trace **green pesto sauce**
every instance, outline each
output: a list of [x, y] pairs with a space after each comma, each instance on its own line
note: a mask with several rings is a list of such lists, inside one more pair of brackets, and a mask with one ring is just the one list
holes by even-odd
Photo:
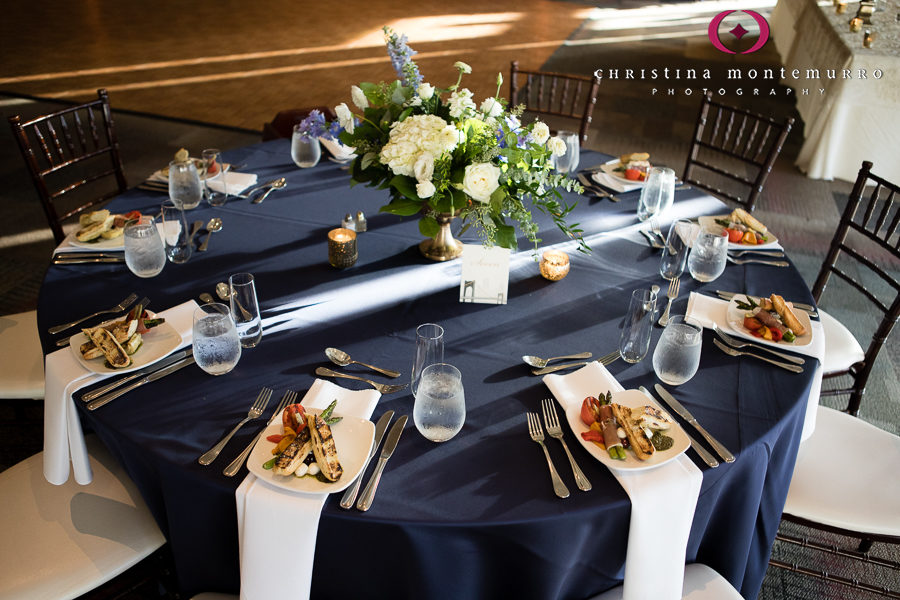
[[666, 435], [659, 431], [655, 431], [652, 437], [651, 441], [656, 450], [660, 451], [664, 451], [669, 449], [674, 445], [674, 440], [670, 437]]

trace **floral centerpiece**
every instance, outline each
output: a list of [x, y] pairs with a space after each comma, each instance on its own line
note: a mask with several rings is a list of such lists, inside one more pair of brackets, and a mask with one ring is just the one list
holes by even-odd
[[[564, 205], [559, 189], [582, 191], [575, 181], [552, 170], [551, 156], [565, 154], [565, 142], [551, 135], [547, 125], [539, 121], [523, 126], [519, 118], [525, 107], [509, 108], [499, 94], [503, 75], [497, 74], [497, 93], [477, 105], [470, 90], [460, 87], [463, 76], [472, 72], [466, 63], [457, 62], [458, 81], [444, 90], [423, 81], [406, 38], [384, 27], [386, 44], [399, 80], [388, 83], [364, 83], [351, 87], [351, 100], [362, 114], [355, 114], [344, 102], [335, 108], [341, 128], [340, 142], [356, 149], [357, 156], [351, 167], [351, 181], [389, 190], [391, 199], [380, 211], [405, 216], [420, 214], [419, 229], [424, 236], [438, 239], [438, 244], [446, 244], [451, 218], [459, 218], [476, 229], [485, 244], [516, 248], [516, 225], [535, 246], [539, 241], [537, 224], [532, 221], [531, 207], [549, 214], [562, 231], [579, 241], [582, 250], [588, 250], [576, 225], [567, 225], [565, 218], [575, 206]], [[438, 259], [452, 258], [453, 251], [445, 249]], [[427, 240], [423, 252], [430, 247]]]

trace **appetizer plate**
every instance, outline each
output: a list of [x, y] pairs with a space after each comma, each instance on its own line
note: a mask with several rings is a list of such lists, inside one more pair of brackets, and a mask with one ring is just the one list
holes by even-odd
[[[268, 484], [293, 492], [324, 494], [339, 492], [350, 486], [360, 474], [371, 449], [374, 439], [375, 425], [369, 420], [343, 415], [336, 411], [333, 416], [343, 416], [342, 420], [331, 428], [343, 474], [338, 481], [325, 483], [314, 476], [296, 477], [292, 475], [275, 475], [272, 470], [263, 469], [263, 464], [273, 458], [271, 451], [276, 445], [266, 439], [269, 435], [282, 434], [283, 430], [280, 414], [276, 421], [268, 425], [247, 460], [248, 470]], [[305, 409], [310, 413], [319, 414], [321, 409]]]
[[809, 314], [804, 311], [798, 310], [793, 311], [798, 320], [806, 329], [806, 333], [801, 336], [797, 336], [794, 342], [786, 342], [782, 341], [776, 342], [754, 336], [743, 325], [745, 311], [737, 307], [737, 302], [747, 302], [747, 296], [736, 294], [729, 303], [726, 316], [728, 327], [737, 335], [758, 344], [784, 348], [809, 346], [812, 340], [812, 332]]
[[616, 169], [620, 168], [621, 164], [619, 159], [614, 159], [600, 166], [602, 172], [611, 177], [620, 183], [625, 185], [641, 187], [645, 185], [645, 181], [638, 181], [625, 178], [622, 171], [617, 171]]
[[75, 247], [98, 251], [124, 251], [124, 234], [112, 239], [99, 239], [93, 242], [83, 242], [78, 240], [76, 236], [77, 230], [70, 233], [63, 242]]
[[[581, 403], [573, 403], [566, 413], [569, 424], [577, 439], [588, 452], [602, 463], [612, 470], [621, 470], [634, 471], [654, 468], [667, 463], [685, 452], [690, 446], [690, 440], [677, 422], [672, 425], [665, 433], [675, 441], [671, 449], [663, 451], [656, 451], [649, 460], [639, 460], [630, 449], [626, 449], [626, 457], [624, 461], [610, 458], [606, 450], [591, 442], [584, 440], [580, 434], [590, 429], [580, 420]], [[647, 405], [655, 406], [669, 415], [668, 411], [661, 407], [652, 399], [638, 390], [626, 390], [612, 393], [612, 402], [634, 409]]]
[[169, 323], [165, 322], [149, 330], [146, 334], [142, 334], [142, 344], [132, 357], [132, 366], [120, 369], [107, 366], [105, 358], [101, 357], [93, 360], [86, 360], [81, 354], [80, 349], [81, 345], [90, 339], [82, 332], [73, 335], [70, 339], [69, 347], [78, 362], [85, 368], [90, 371], [101, 374], [119, 374], [137, 370], [161, 360], [177, 349], [182, 343], [182, 337]]
[[[780, 248], [778, 238], [769, 230], [767, 234], [768, 241], [764, 244], [759, 244], [755, 245], [729, 242], [728, 247], [730, 250], [767, 249]], [[716, 222], [716, 219], [729, 219], [731, 215], [718, 215], [716, 216], [701, 216], [698, 220], [701, 227], [713, 231], [724, 232], [724, 227]]]

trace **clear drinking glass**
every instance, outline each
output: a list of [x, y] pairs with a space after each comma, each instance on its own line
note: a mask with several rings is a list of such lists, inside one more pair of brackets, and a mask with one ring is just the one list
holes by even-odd
[[442, 442], [451, 439], [462, 429], [466, 414], [464, 392], [460, 371], [454, 366], [444, 363], [437, 363], [428, 366], [423, 370], [415, 397], [413, 416], [416, 427], [424, 437], [435, 442]]
[[557, 135], [566, 143], [566, 154], [555, 158], [555, 167], [559, 173], [568, 173], [576, 171], [580, 157], [580, 142], [578, 133], [568, 131], [559, 131]]
[[719, 277], [724, 271], [726, 264], [728, 244], [728, 237], [719, 233], [703, 229], [694, 241], [688, 259], [687, 266], [692, 277], [696, 280], [702, 282], [712, 281]]
[[665, 383], [676, 386], [684, 383], [691, 379], [698, 370], [702, 344], [702, 328], [697, 324], [687, 321], [685, 316], [675, 315], [670, 318], [655, 349], [652, 359], [654, 371], [659, 379]]
[[646, 355], [649, 349], [653, 318], [655, 313], [657, 296], [652, 290], [646, 289], [633, 290], [619, 343], [620, 356], [627, 362], [632, 363], [640, 362]]
[[321, 155], [320, 143], [318, 139], [308, 137], [305, 133], [300, 130], [299, 124], [294, 127], [291, 146], [291, 155], [294, 162], [298, 167], [305, 168], [313, 167], [319, 162]]
[[124, 232], [124, 251], [126, 264], [130, 271], [139, 277], [148, 278], [158, 275], [163, 269], [166, 263], [166, 252], [154, 219], [149, 216], [143, 216], [127, 225]]
[[199, 204], [202, 197], [202, 191], [199, 172], [191, 159], [184, 161], [173, 161], [169, 163], [169, 197], [176, 205], [180, 206], [185, 210], [196, 208]]
[[[203, 166], [200, 177], [204, 184], [204, 193], [210, 206], [222, 206], [227, 202], [226, 171], [222, 167], [220, 152], [218, 149], [204, 149], [201, 154]], [[215, 190], [210, 184], [210, 180], [215, 180]]]
[[249, 273], [239, 273], [232, 275], [229, 279], [231, 294], [230, 300], [232, 317], [235, 322], [241, 346], [245, 348], [255, 347], [260, 341], [262, 336], [261, 320], [255, 288], [254, 276]]
[[424, 369], [430, 365], [443, 362], [444, 348], [443, 329], [439, 324], [425, 323], [416, 328], [416, 350], [411, 379], [411, 391], [415, 395], [420, 377]]
[[191, 256], [192, 251], [189, 241], [189, 232], [186, 219], [183, 210], [170, 201], [162, 203], [161, 209], [163, 225], [162, 229], [164, 238], [166, 255], [171, 262], [178, 264], [187, 262]]
[[194, 311], [193, 320], [193, 355], [199, 367], [210, 375], [221, 375], [230, 372], [237, 364], [241, 355], [241, 347], [235, 325], [228, 307], [220, 303], [208, 303], [199, 307]]
[[637, 213], [639, 220], [644, 221], [652, 216], [661, 214], [674, 204], [674, 190], [675, 174], [672, 169], [664, 167], [652, 167], [648, 172], [647, 178], [641, 192]]
[[687, 219], [677, 219], [670, 227], [666, 243], [662, 251], [660, 266], [660, 273], [663, 278], [669, 280], [682, 275], [690, 248], [689, 244], [693, 230], [693, 224]]

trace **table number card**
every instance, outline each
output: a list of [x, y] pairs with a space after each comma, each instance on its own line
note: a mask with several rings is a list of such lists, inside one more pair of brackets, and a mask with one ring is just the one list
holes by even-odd
[[459, 302], [501, 304], [507, 304], [507, 299], [509, 272], [509, 249], [496, 247], [486, 248], [480, 245], [464, 245], [462, 257], [462, 267]]

